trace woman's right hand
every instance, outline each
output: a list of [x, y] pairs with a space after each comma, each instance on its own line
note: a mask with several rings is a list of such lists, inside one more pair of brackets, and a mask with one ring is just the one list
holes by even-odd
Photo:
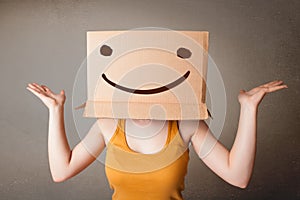
[[64, 90], [61, 90], [60, 93], [56, 94], [51, 91], [47, 86], [43, 85], [39, 85], [36, 83], [29, 83], [27, 87], [25, 87], [29, 90], [39, 98], [48, 108], [49, 109], [55, 108], [56, 107], [63, 106], [65, 102], [66, 98]]

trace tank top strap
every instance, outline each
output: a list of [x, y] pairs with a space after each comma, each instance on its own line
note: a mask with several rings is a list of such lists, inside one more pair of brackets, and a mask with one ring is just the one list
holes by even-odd
[[168, 144], [178, 133], [179, 135], [179, 132], [177, 120], [170, 120], [169, 123], [169, 139]]
[[118, 119], [117, 127], [111, 139], [110, 138], [110, 143], [121, 148], [125, 150], [130, 151], [130, 149], [127, 145], [126, 139], [125, 136], [125, 119]]

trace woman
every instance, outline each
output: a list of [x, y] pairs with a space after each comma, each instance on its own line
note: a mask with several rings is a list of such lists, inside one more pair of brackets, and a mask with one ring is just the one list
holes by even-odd
[[[238, 100], [241, 106], [238, 128], [234, 144], [229, 152], [219, 141], [214, 138], [207, 125], [203, 120], [197, 121], [180, 121], [175, 127], [174, 122], [169, 122], [154, 136], [150, 139], [145, 141], [139, 140], [133, 137], [125, 136], [124, 125], [129, 129], [125, 129], [131, 133], [137, 134], [141, 131], [154, 130], [162, 125], [162, 121], [158, 120], [130, 120], [98, 119], [83, 140], [80, 142], [71, 150], [68, 144], [64, 124], [64, 105], [66, 98], [65, 93], [63, 90], [58, 94], [53, 93], [48, 87], [34, 83], [28, 85], [27, 89], [37, 96], [49, 108], [49, 121], [48, 148], [50, 169], [54, 182], [61, 182], [73, 177], [84, 169], [94, 161], [106, 146], [122, 141], [119, 146], [133, 152], [141, 154], [152, 154], [156, 155], [168, 142], [170, 135], [175, 135], [170, 128], [178, 127], [181, 136], [180, 140], [186, 144], [191, 143], [194, 149], [202, 160], [210, 169], [227, 182], [235, 186], [242, 188], [246, 188], [251, 176], [255, 157], [257, 116], [258, 107], [265, 94], [280, 90], [287, 87], [282, 81], [276, 80], [254, 88], [249, 91], [241, 90], [238, 96]], [[155, 172], [135, 174], [120, 172], [117, 170], [106, 167], [106, 172], [111, 186], [115, 191], [112, 199], [147, 199], [182, 199], [181, 192], [184, 188], [183, 184], [188, 160], [188, 148], [178, 160], [163, 169], [160, 169]], [[204, 158], [200, 156], [201, 146], [207, 138], [214, 141], [215, 145]], [[176, 174], [176, 176], [169, 177], [164, 175], [168, 174], [168, 170], [173, 172], [169, 176]], [[170, 184], [159, 190], [162, 186], [162, 181]], [[197, 123], [197, 129], [193, 131], [192, 127]], [[153, 192], [151, 188], [155, 188], [156, 192], [152, 194]], [[89, 145], [89, 150], [85, 149], [87, 144]], [[138, 184], [141, 180], [145, 181], [141, 184]], [[165, 176], [161, 179], [160, 173]], [[152, 184], [148, 187], [147, 183]], [[117, 181], [120, 179], [124, 181]]]

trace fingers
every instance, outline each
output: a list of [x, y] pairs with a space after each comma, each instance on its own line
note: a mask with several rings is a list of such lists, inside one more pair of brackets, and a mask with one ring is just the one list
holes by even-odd
[[34, 86], [42, 92], [46, 92], [44, 91], [46, 90], [39, 85], [35, 83], [32, 83], [33, 87]]
[[279, 80], [274, 80], [276, 81], [272, 81], [261, 85], [260, 87], [267, 87], [275, 83], [279, 82]]
[[274, 86], [279, 85], [283, 83], [284, 82], [280, 80], [278, 81], [277, 81], [272, 84], [270, 84], [270, 86]]
[[44, 94], [46, 93], [46, 90], [37, 84], [35, 83], [30, 83], [29, 82], [28, 87], [39, 93]]
[[261, 87], [268, 87], [281, 84], [284, 82], [281, 80], [274, 80], [276, 81], [272, 81], [265, 84], [261, 85]]
[[33, 89], [31, 91], [33, 90], [37, 92], [37, 93], [41, 93], [42, 92], [39, 88], [34, 85], [29, 83], [27, 88]]
[[47, 91], [46, 93], [46, 90], [37, 84], [35, 83], [29, 83], [27, 89], [28, 89], [37, 96], [41, 99], [43, 99], [45, 97], [51, 97], [51, 93], [50, 95]]
[[261, 88], [264, 88], [264, 91], [267, 92], [267, 93], [276, 91], [284, 88], [288, 88], [287, 85], [284, 84], [283, 86], [282, 83], [283, 85], [283, 81], [281, 80], [277, 80], [270, 82], [261, 86]]
[[[260, 91], [262, 89], [267, 92], [268, 91], [275, 91], [279, 89], [278, 88], [280, 89], [285, 88], [287, 88], [287, 85], [280, 85], [284, 82], [281, 80], [274, 80], [276, 81], [272, 81], [262, 85], [256, 88], [252, 89], [255, 92]], [[274, 87], [276, 86], [283, 86], [285, 87], [276, 87], [275, 90], [273, 89], [269, 89]]]
[[55, 98], [55, 95], [47, 86], [43, 85], [39, 85], [36, 83], [32, 83], [28, 84], [28, 86], [39, 93], [41, 93], [52, 98]]
[[46, 86], [45, 85], [41, 85], [41, 87], [45, 90], [47, 95], [53, 98], [55, 98], [55, 94]]
[[279, 85], [275, 86], [269, 87], [265, 89], [265, 92], [270, 93], [270, 92], [274, 92], [281, 89], [288, 88], [287, 85]]
[[252, 89], [247, 92], [249, 95], [253, 95], [258, 92], [262, 91], [267, 92], [273, 92], [284, 88], [288, 88], [287, 85], [282, 85], [283, 81], [281, 80], [274, 80], [276, 81], [272, 81], [259, 86]]
[[53, 94], [53, 93], [47, 86], [43, 85], [40, 86], [47, 92], [49, 92]]
[[41, 85], [41, 87], [45, 90], [43, 91], [47, 91], [45, 92], [49, 91], [49, 87], [48, 89], [45, 85]]
[[40, 98], [42, 97], [42, 96], [39, 91], [28, 86], [29, 87], [25, 87], [29, 90], [35, 95]]

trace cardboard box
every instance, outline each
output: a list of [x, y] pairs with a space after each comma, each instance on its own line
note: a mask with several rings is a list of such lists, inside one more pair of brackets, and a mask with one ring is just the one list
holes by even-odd
[[88, 98], [86, 102], [83, 117], [108, 118], [122, 118], [145, 119], [172, 120], [203, 119], [208, 119], [208, 113], [205, 100], [206, 96], [206, 80], [208, 53], [208, 39], [209, 33], [206, 31], [182, 31], [160, 30], [132, 30], [128, 31], [91, 31], [87, 32], [87, 74]]

